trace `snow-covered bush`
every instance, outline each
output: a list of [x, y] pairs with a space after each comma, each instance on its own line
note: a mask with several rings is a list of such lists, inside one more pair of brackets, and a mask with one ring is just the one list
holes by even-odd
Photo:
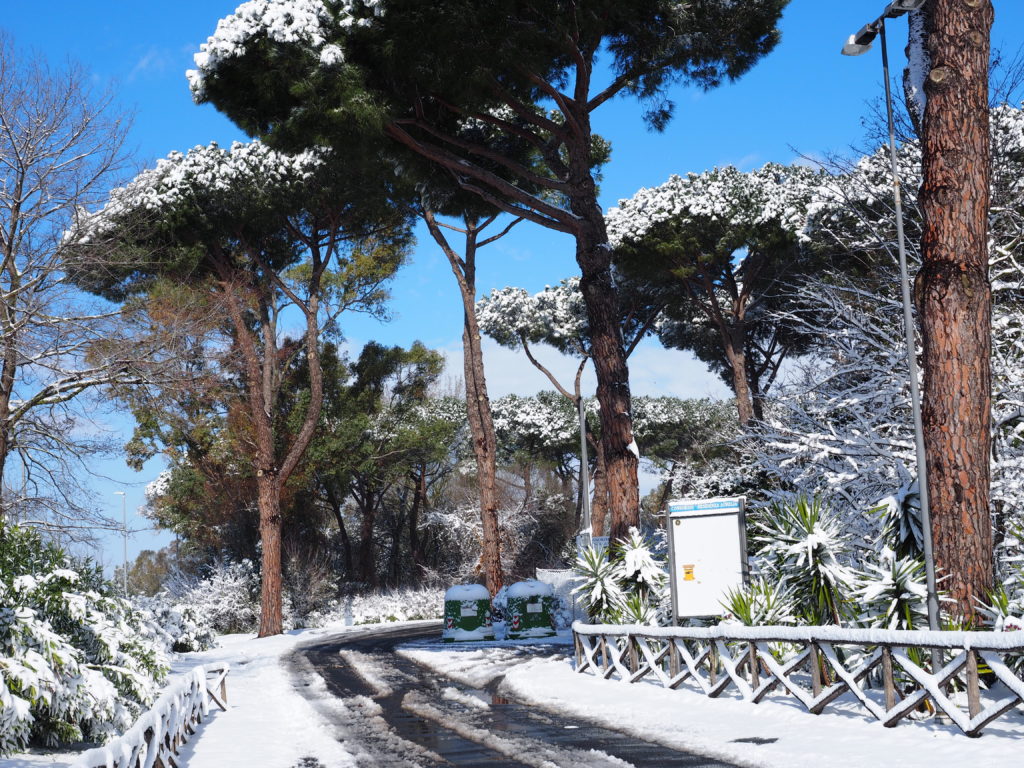
[[576, 563], [576, 574], [582, 579], [582, 583], [573, 590], [575, 594], [579, 594], [586, 612], [593, 621], [600, 623], [615, 623], [625, 601], [626, 596], [619, 581], [619, 570], [618, 563], [607, 556], [607, 552], [590, 547], [581, 552]]
[[208, 575], [179, 597], [179, 602], [192, 607], [199, 622], [207, 624], [217, 632], [224, 634], [254, 631], [259, 617], [259, 577], [251, 561], [244, 560], [240, 562], [228, 563], [219, 562], [212, 567]]
[[336, 623], [353, 624], [364, 624], [444, 618], [444, 589], [408, 589], [373, 593], [349, 595], [332, 601], [323, 608], [312, 612], [306, 618], [307, 626], [323, 626]]
[[922, 629], [928, 626], [926, 603], [927, 596], [924, 562], [911, 557], [898, 557], [892, 550], [884, 549], [877, 563], [867, 563], [864, 570], [857, 575], [857, 587], [852, 598], [859, 614], [858, 621], [869, 626], [887, 629]]
[[786, 503], [774, 503], [760, 514], [754, 523], [754, 541], [759, 546], [758, 559], [764, 576], [786, 584], [790, 589], [798, 614], [811, 624], [842, 624], [845, 600], [854, 582], [854, 575], [849, 566], [848, 540], [840, 520], [821, 499], [799, 496]]
[[601, 623], [656, 624], [669, 618], [661, 608], [667, 576], [662, 558], [653, 552], [653, 542], [632, 527], [626, 538], [615, 541], [608, 551], [589, 548], [580, 553], [575, 569], [582, 582], [573, 592], [580, 595], [585, 609], [593, 620]]
[[32, 744], [52, 746], [79, 741], [102, 741], [128, 728], [153, 700], [158, 684], [168, 671], [161, 635], [130, 603], [115, 596], [94, 566], [71, 560], [60, 548], [46, 543], [35, 532], [0, 524], [0, 740], [0, 755], [21, 750]]
[[153, 597], [139, 599], [135, 602], [150, 614], [154, 623], [158, 626], [165, 637], [165, 641], [170, 650], [180, 653], [193, 652], [207, 650], [215, 646], [217, 633], [215, 629], [204, 616], [200, 614], [196, 606], [176, 600], [167, 592], [162, 592]]
[[796, 623], [795, 606], [791, 588], [783, 581], [759, 577], [752, 580], [741, 588], [728, 590], [722, 607], [727, 612], [721, 624], [739, 623], [748, 626], [781, 625], [792, 625]]

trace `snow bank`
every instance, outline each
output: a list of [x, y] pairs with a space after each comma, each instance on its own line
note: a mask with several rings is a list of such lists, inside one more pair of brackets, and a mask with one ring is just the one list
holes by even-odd
[[1019, 764], [1024, 728], [1018, 716], [991, 724], [982, 739], [967, 739], [953, 726], [942, 726], [933, 722], [906, 724], [888, 730], [868, 716], [847, 696], [832, 703], [830, 711], [814, 717], [789, 697], [774, 697], [755, 706], [732, 698], [709, 699], [701, 693], [683, 689], [672, 691], [645, 682], [629, 685], [574, 673], [569, 662], [544, 660], [507, 669], [500, 691], [552, 712], [582, 718], [672, 748], [689, 750], [741, 765], [768, 768], [858, 768], [899, 764], [900, 768], [961, 768], [966, 765], [1003, 766]]
[[450, 601], [473, 600], [490, 600], [490, 594], [485, 586], [477, 584], [470, 584], [468, 585], [458, 585], [450, 587], [445, 594], [444, 601]]
[[329, 767], [355, 765], [352, 755], [337, 741], [327, 720], [296, 690], [294, 682], [283, 664], [283, 657], [293, 651], [299, 642], [338, 631], [338, 627], [287, 633], [259, 640], [250, 634], [221, 637], [221, 647], [215, 650], [187, 655], [187, 661], [227, 660], [233, 669], [228, 678], [228, 711], [216, 713], [182, 749], [179, 764], [194, 768], [223, 768], [231, 766], [295, 766], [311, 756]]
[[513, 584], [508, 588], [507, 595], [508, 598], [528, 598], [540, 596], [553, 596], [554, 592], [553, 587], [550, 585], [535, 579], [530, 579]]

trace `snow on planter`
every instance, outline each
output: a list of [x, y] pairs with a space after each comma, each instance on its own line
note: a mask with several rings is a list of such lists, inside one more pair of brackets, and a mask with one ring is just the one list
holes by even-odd
[[444, 626], [442, 633], [442, 642], [456, 642], [490, 640], [494, 639], [491, 611], [490, 595], [486, 587], [478, 584], [452, 586], [446, 591], [444, 601]]
[[507, 591], [507, 611], [506, 638], [513, 639], [548, 637], [556, 634], [553, 613], [554, 593], [551, 585], [532, 579], [513, 584]]

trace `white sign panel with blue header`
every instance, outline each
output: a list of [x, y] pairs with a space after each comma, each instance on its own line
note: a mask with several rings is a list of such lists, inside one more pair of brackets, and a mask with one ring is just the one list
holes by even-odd
[[721, 615], [725, 610], [722, 605], [728, 591], [741, 588], [747, 577], [745, 509], [745, 497], [719, 497], [707, 499], [678, 499], [669, 502], [667, 516], [671, 594], [674, 612], [677, 620], [681, 619]]

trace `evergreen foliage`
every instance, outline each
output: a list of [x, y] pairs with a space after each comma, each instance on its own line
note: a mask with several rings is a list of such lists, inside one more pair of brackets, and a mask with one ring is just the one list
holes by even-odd
[[94, 564], [70, 559], [62, 549], [43, 540], [36, 532], [14, 526], [0, 525], [0, 746], [0, 755], [23, 750], [31, 745], [55, 746], [82, 741], [102, 741], [128, 728], [152, 700], [168, 669], [162, 635], [143, 614], [115, 595]]

